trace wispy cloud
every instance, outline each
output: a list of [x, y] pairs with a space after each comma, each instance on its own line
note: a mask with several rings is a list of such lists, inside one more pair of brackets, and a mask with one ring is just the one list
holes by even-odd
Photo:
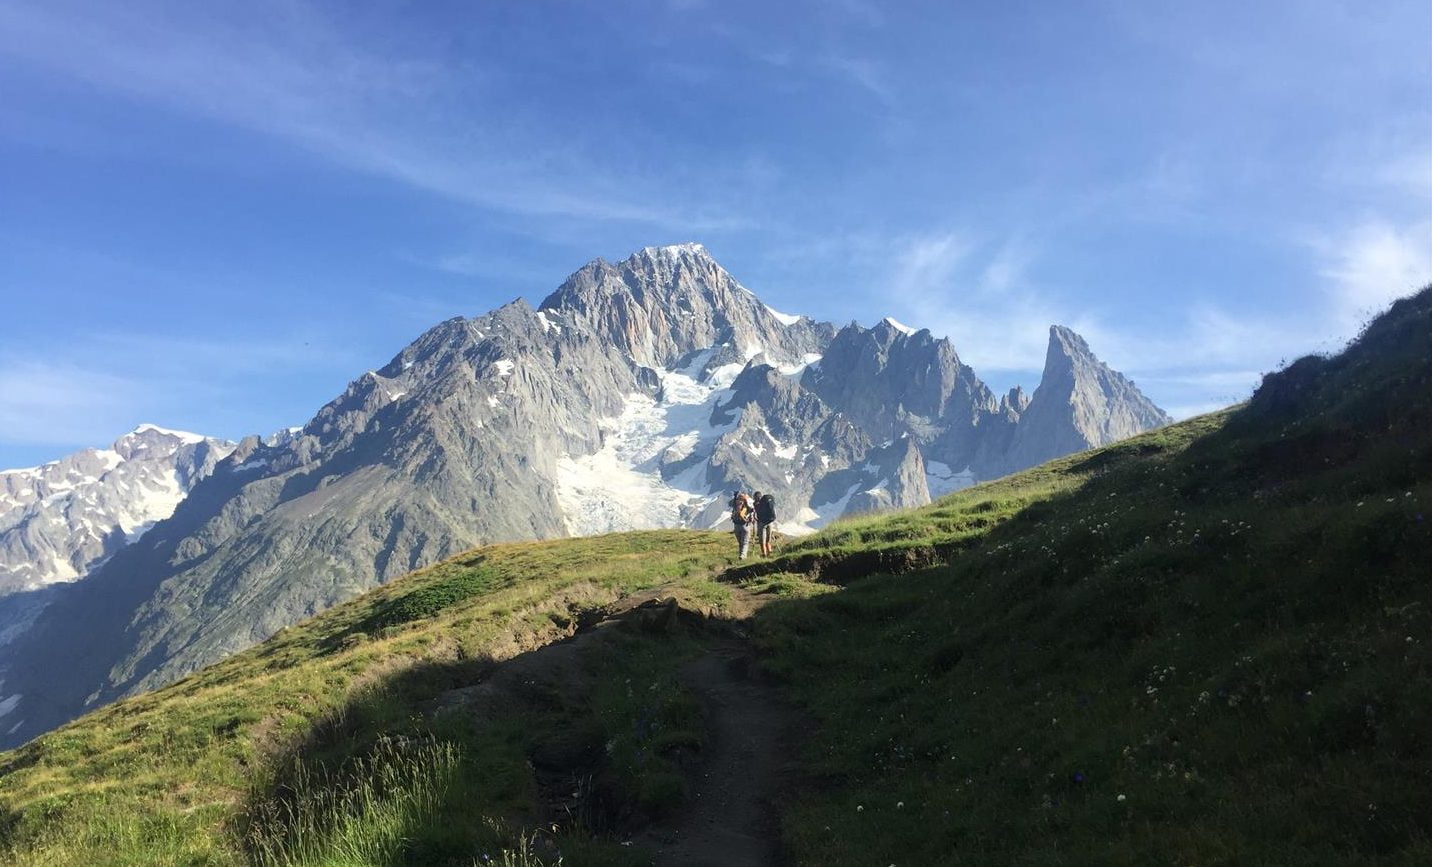
[[72, 364], [12, 358], [0, 360], [0, 441], [14, 444], [58, 446], [64, 448], [106, 444], [134, 425], [135, 414], [153, 406], [155, 396], [141, 381], [113, 373]]
[[1075, 324], [1060, 315], [1055, 305], [1023, 284], [1019, 276], [1035, 254], [1027, 242], [1014, 239], [995, 245], [977, 243], [968, 233], [948, 230], [894, 240], [885, 274], [876, 280], [875, 293], [898, 307], [893, 312], [915, 325], [930, 328], [934, 333], [949, 336], [966, 362], [991, 370], [1027, 371], [1041, 367], [1050, 323]]
[[884, 277], [875, 282], [875, 294], [894, 306], [898, 318], [950, 338], [964, 361], [994, 382], [1035, 386], [1044, 362], [1050, 324], [1067, 325], [1086, 337], [1099, 358], [1134, 378], [1152, 398], [1167, 405], [1177, 418], [1232, 404], [1246, 397], [1263, 373], [1282, 360], [1309, 351], [1307, 322], [1238, 313], [1204, 302], [1191, 303], [1166, 317], [1167, 325], [1155, 331], [1139, 328], [1122, 319], [1097, 314], [1032, 281], [1027, 270], [1040, 256], [1039, 246], [1022, 233], [1002, 240], [975, 241], [965, 233], [947, 231], [912, 237], [891, 244]]
[[887, 283], [888, 289], [900, 298], [914, 300], [948, 292], [956, 275], [971, 253], [973, 245], [958, 232], [948, 231], [905, 239], [895, 250]]
[[[146, 332], [101, 331], [66, 342], [63, 361], [10, 352], [0, 354], [0, 444], [54, 446], [59, 450], [102, 445], [143, 422], [194, 429], [201, 433], [240, 435], [254, 432], [255, 420], [225, 405], [237, 392], [260, 391], [275, 377], [298, 375], [329, 383], [335, 394], [341, 383], [374, 362], [315, 333], [259, 338], [219, 334], [195, 338]], [[310, 412], [333, 394], [325, 394], [301, 412]], [[242, 427], [232, 430], [215, 429], [221, 424], [226, 428], [236, 422]], [[307, 415], [284, 422], [296, 423]]]
[[637, 187], [567, 142], [495, 106], [485, 113], [480, 73], [466, 66], [460, 83], [441, 62], [375, 54], [353, 43], [334, 25], [296, 3], [264, 8], [245, 18], [177, 12], [173, 7], [160, 16], [136, 3], [77, 8], [55, 3], [0, 6], [0, 53], [70, 76], [103, 90], [280, 139], [351, 169], [392, 179], [443, 197], [516, 214], [634, 222], [701, 230], [729, 227], [735, 218], [708, 201], [699, 208], [633, 193]]
[[879, 63], [865, 58], [842, 56], [833, 56], [826, 59], [825, 66], [888, 107], [894, 104], [896, 95], [894, 87], [889, 83], [885, 68]]
[[1432, 282], [1432, 220], [1395, 225], [1383, 220], [1371, 220], [1352, 227], [1344, 236], [1324, 245], [1331, 262], [1325, 274], [1332, 280], [1333, 312], [1345, 330], [1355, 329], [1358, 324], [1378, 313], [1394, 300], [1410, 293]]

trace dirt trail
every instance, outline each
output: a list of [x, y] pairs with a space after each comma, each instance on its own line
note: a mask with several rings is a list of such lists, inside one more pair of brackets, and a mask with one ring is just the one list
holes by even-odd
[[707, 652], [684, 668], [685, 684], [704, 699], [708, 719], [708, 742], [703, 752], [703, 762], [692, 781], [687, 804], [673, 819], [646, 830], [636, 842], [654, 853], [653, 864], [662, 867], [673, 865], [743, 867], [781, 863], [777, 829], [777, 798], [788, 760], [785, 747], [791, 733], [791, 717], [769, 685], [763, 684], [754, 672], [752, 650], [744, 640], [729, 638], [716, 641]]

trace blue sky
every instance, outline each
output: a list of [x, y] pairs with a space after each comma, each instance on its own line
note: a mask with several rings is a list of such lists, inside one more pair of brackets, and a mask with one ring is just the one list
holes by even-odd
[[363, 370], [379, 366], [429, 326], [452, 315], [476, 315], [520, 295], [536, 302], [589, 258], [619, 258], [642, 246], [696, 240], [774, 308], [840, 322], [889, 316], [951, 337], [963, 359], [996, 388], [1036, 385], [1049, 323], [1066, 323], [1179, 417], [1244, 398], [1261, 373], [1305, 352], [1334, 350], [1387, 301], [1432, 280], [1432, 4], [1413, 2], [988, 3], [732, 2], [114, 3], [11, 0], [0, 6], [0, 466], [26, 466], [109, 441], [143, 421], [233, 438], [301, 423]]

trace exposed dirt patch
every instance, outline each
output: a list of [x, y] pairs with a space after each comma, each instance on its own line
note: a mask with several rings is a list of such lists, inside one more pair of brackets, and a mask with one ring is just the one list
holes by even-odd
[[779, 700], [773, 687], [759, 679], [749, 644], [741, 637], [716, 640], [707, 652], [688, 665], [683, 673], [687, 686], [702, 697], [707, 711], [707, 743], [691, 783], [687, 805], [670, 820], [646, 829], [634, 842], [652, 851], [654, 865], [720, 865], [732, 867], [781, 864], [778, 827], [779, 800], [783, 782], [790, 773], [787, 747], [792, 735], [792, 716]]

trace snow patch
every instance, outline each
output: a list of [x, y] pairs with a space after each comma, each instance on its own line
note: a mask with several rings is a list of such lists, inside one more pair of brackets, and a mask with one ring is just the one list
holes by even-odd
[[783, 364], [777, 365], [777, 369], [783, 374], [789, 376], [794, 376], [800, 374], [808, 367], [815, 366], [823, 356], [817, 353], [805, 353], [800, 363], [796, 364]]
[[803, 317], [799, 315], [786, 314], [776, 310], [768, 305], [763, 305], [767, 311], [775, 318], [784, 325], [789, 326], [793, 325], [800, 321]]
[[851, 485], [845, 493], [835, 500], [820, 504], [816, 504], [816, 516], [807, 520], [806, 525], [813, 530], [821, 528], [840, 516], [845, 512], [850, 500], [861, 488], [861, 484], [857, 483]]
[[909, 327], [890, 317], [885, 317], [882, 321], [898, 331], [908, 336], [916, 334], [916, 329]]
[[642, 394], [629, 395], [619, 416], [601, 421], [604, 436], [602, 448], [590, 455], [560, 457], [557, 463], [557, 494], [569, 532], [577, 535], [689, 525], [722, 496], [705, 485], [708, 460], [697, 460], [669, 480], [661, 476], [662, 459], [675, 463], [709, 451], [718, 438], [735, 426], [739, 416], [724, 424], [711, 425], [710, 419], [715, 406], [730, 394], [719, 376], [702, 383], [693, 378], [704, 361], [699, 357], [680, 371], [659, 372], [661, 401]]
[[247, 460], [233, 468], [233, 472], [248, 472], [258, 470], [266, 467], [270, 464], [267, 458], [259, 457], [255, 457]]
[[194, 433], [164, 428], [156, 425], [146, 423], [138, 426], [132, 433], [137, 434], [152, 431], [165, 435], [179, 438], [183, 442], [187, 444], [196, 444], [204, 441], [205, 437]]
[[932, 501], [948, 494], [974, 485], [977, 481], [969, 467], [956, 473], [949, 465], [938, 461], [925, 460], [927, 486]]
[[504, 358], [494, 362], [492, 366], [497, 369], [499, 377], [506, 377], [510, 376], [515, 368], [515, 362], [509, 359]]
[[707, 385], [715, 389], [728, 389], [746, 366], [741, 363], [730, 363], [732, 364], [721, 365], [711, 370], [706, 382]]

